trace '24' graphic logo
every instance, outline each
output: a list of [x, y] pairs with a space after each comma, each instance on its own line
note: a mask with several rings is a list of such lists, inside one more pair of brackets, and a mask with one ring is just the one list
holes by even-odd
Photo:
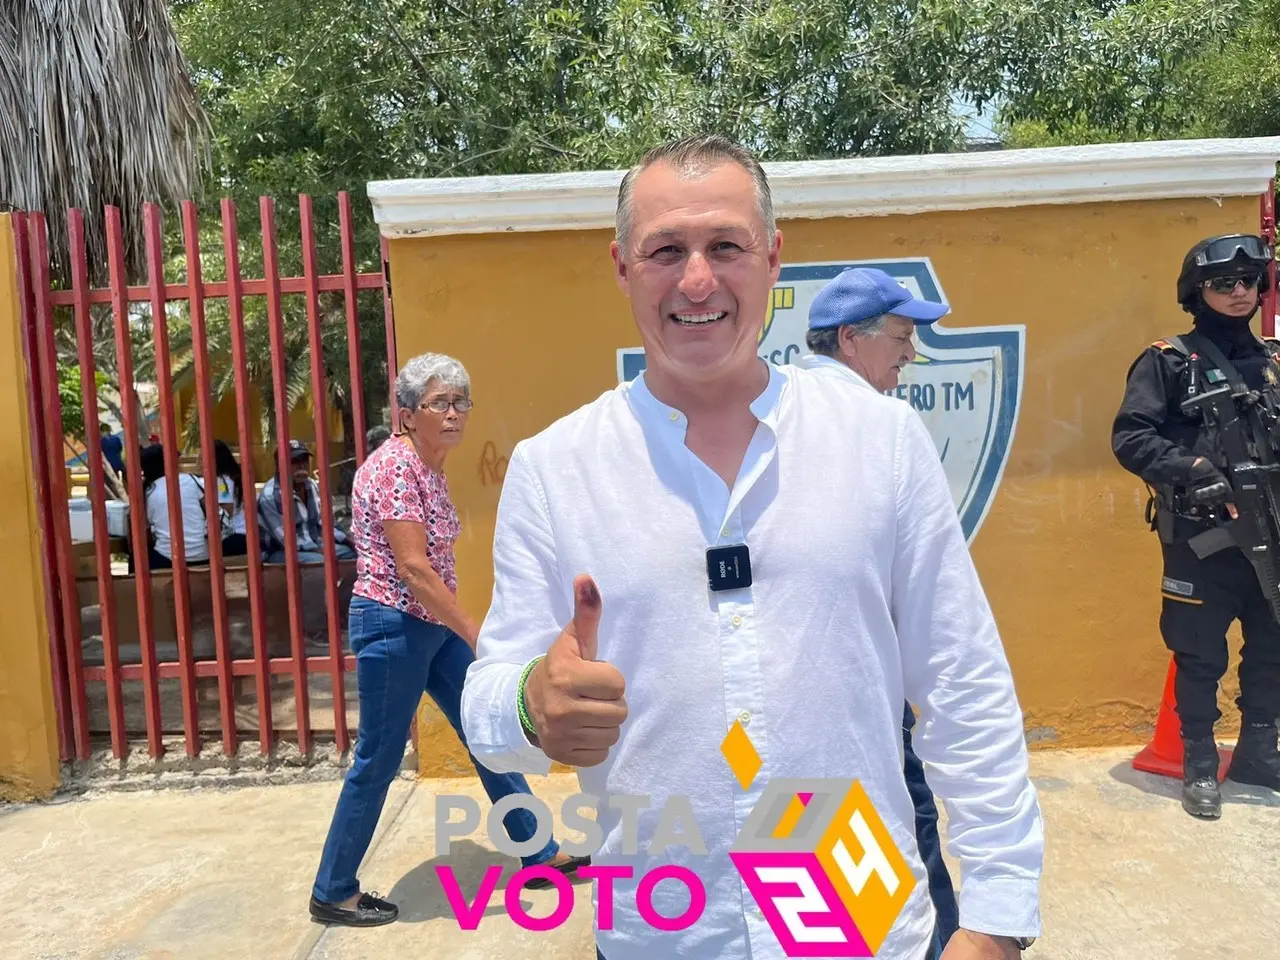
[[[787, 778], [770, 780], [730, 851], [730, 856], [788, 957], [873, 957], [888, 934], [917, 881], [858, 781], [821, 778]], [[738, 724], [726, 740], [725, 754], [744, 788], [749, 786], [760, 761]], [[737, 751], [730, 743], [738, 733]]]

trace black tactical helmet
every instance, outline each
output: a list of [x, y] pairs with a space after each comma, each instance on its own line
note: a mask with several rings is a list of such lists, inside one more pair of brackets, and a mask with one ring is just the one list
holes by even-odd
[[1177, 299], [1184, 309], [1190, 310], [1198, 299], [1198, 289], [1203, 281], [1219, 277], [1261, 274], [1259, 293], [1265, 292], [1269, 287], [1269, 275], [1268, 266], [1274, 258], [1274, 249], [1257, 236], [1248, 234], [1229, 234], [1204, 239], [1191, 248], [1185, 257], [1177, 282]]

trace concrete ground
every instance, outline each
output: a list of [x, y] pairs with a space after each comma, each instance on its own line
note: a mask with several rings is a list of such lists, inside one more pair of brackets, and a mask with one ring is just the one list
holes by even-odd
[[[434, 868], [433, 802], [441, 791], [482, 795], [476, 780], [399, 780], [392, 786], [380, 829], [361, 874], [365, 888], [379, 891], [402, 906], [400, 923], [371, 930], [326, 928], [310, 923], [305, 904], [340, 783], [332, 782], [284, 786], [105, 793], [53, 804], [0, 808], [0, 896], [11, 908], [0, 930], [0, 956], [8, 960], [112, 960], [234, 958], [241, 960], [356, 960], [368, 958], [593, 960], [589, 884], [575, 885], [576, 909], [564, 926], [546, 933], [525, 932], [506, 918], [496, 900], [476, 932], [462, 932], [450, 915]], [[1226, 784], [1224, 818], [1208, 824], [1181, 812], [1175, 782], [1138, 773], [1128, 766], [1132, 750], [1035, 752], [1032, 765], [1046, 820], [1047, 862], [1043, 885], [1044, 937], [1027, 956], [1049, 960], [1101, 960], [1155, 957], [1177, 960], [1277, 957], [1280, 940], [1280, 796]], [[487, 864], [503, 864], [506, 879], [514, 865], [479, 838], [456, 846], [451, 861], [464, 891], [474, 891]], [[531, 778], [532, 788], [553, 807], [577, 789], [574, 776]], [[553, 907], [554, 891], [526, 891], [522, 897], [532, 916], [547, 916]]]

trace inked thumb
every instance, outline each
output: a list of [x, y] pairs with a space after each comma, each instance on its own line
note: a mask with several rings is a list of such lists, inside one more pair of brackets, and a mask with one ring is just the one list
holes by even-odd
[[571, 626], [573, 634], [578, 640], [580, 656], [587, 661], [596, 659], [598, 647], [598, 628], [602, 610], [602, 599], [598, 589], [591, 576], [583, 573], [574, 579], [574, 614]]

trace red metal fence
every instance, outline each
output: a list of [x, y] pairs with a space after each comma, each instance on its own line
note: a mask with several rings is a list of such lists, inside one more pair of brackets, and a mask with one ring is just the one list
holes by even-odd
[[[55, 691], [62, 758], [91, 757], [90, 701], [105, 700], [106, 729], [115, 758], [126, 756], [131, 735], [145, 733], [151, 757], [163, 755], [166, 722], [162, 714], [162, 685], [179, 680], [181, 728], [187, 755], [196, 756], [203, 746], [198, 694], [216, 680], [217, 724], [225, 754], [236, 754], [241, 730], [236, 717], [238, 678], [252, 678], [261, 752], [270, 753], [282, 728], [273, 716], [272, 679], [290, 676], [297, 748], [306, 755], [313, 743], [310, 684], [313, 673], [326, 678], [331, 690], [335, 747], [348, 749], [345, 673], [354, 669], [354, 658], [346, 654], [340, 612], [340, 570], [335, 545], [326, 371], [323, 363], [321, 293], [342, 295], [345, 313], [355, 465], [366, 458], [366, 417], [358, 306], [359, 291], [382, 290], [389, 392], [396, 372], [394, 326], [382, 244], [383, 273], [357, 273], [351, 202], [344, 192], [337, 196], [342, 273], [319, 275], [312, 199], [299, 196], [302, 274], [281, 278], [274, 201], [264, 196], [259, 205], [263, 277], [242, 279], [236, 208], [228, 198], [221, 205], [224, 281], [204, 281], [196, 205], [187, 201], [181, 211], [185, 282], [166, 281], [161, 209], [151, 203], [143, 207], [147, 284], [128, 286], [120, 210], [106, 207], [109, 287], [91, 288], [82, 211], [69, 211], [70, 289], [52, 289], [46, 219], [39, 213], [15, 215], [29, 390]], [[171, 357], [170, 324], [175, 309], [188, 315], [206, 518], [220, 517], [212, 383], [232, 370], [247, 551], [245, 564], [233, 572], [247, 581], [247, 621], [252, 640], [251, 656], [236, 657], [228, 611], [228, 564], [211, 521], [206, 569], [186, 559], [179, 474], [182, 455]], [[309, 656], [304, 632], [304, 601], [293, 498], [286, 491], [291, 467], [289, 402], [284, 297], [304, 298], [323, 544], [323, 600], [328, 653]], [[275, 455], [284, 528], [283, 591], [269, 589], [259, 535], [245, 307], [248, 297], [264, 298], [269, 332]], [[57, 310], [70, 308], [80, 369], [95, 576], [79, 576], [72, 540], [62, 410], [58, 389]], [[104, 359], [102, 345], [95, 354], [93, 307], [110, 304], [119, 405], [123, 417], [131, 573], [114, 574], [95, 372]], [[131, 327], [149, 309], [173, 571], [152, 571], [148, 554], [148, 517], [139, 455], [141, 431]], [[207, 577], [213, 639], [213, 656], [197, 656], [191, 596]], [[211, 362], [206, 303], [224, 299], [230, 356]], [[85, 664], [84, 616], [95, 582], [103, 664]], [[176, 655], [158, 653], [156, 596], [172, 606]], [[287, 653], [281, 656], [268, 622], [287, 607]], [[138, 652], [122, 663], [122, 639], [127, 636]], [[125, 715], [140, 700], [136, 720]]]
[[[1274, 246], [1277, 239], [1275, 181], [1272, 180], [1263, 194], [1260, 203], [1260, 234], [1264, 241]], [[1276, 281], [1278, 271], [1274, 259], [1268, 268], [1270, 281], [1267, 291], [1264, 295], [1261, 313], [1261, 331], [1264, 336], [1274, 336], [1277, 300]]]

